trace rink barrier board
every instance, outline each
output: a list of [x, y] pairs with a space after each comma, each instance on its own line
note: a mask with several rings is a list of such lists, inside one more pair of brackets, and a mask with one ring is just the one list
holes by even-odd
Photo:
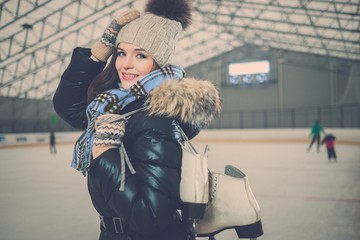
[[[278, 140], [274, 139], [260, 140], [262, 139], [254, 140], [245, 140], [227, 139], [223, 139], [219, 140], [215, 139], [205, 139], [201, 140], [194, 140], [195, 143], [265, 143], [269, 144], [274, 143], [272, 144], [301, 143], [307, 143], [308, 145], [309, 141], [308, 140], [298, 139], [286, 139]], [[6, 149], [34, 147], [42, 147], [47, 146], [50, 144], [38, 143], [34, 143], [32, 144], [28, 144], [6, 145], [0, 145], [0, 149]], [[346, 141], [337, 141], [336, 145], [337, 144], [344, 145], [349, 145], [356, 146], [360, 147], [360, 142]], [[69, 142], [67, 143], [61, 143], [55, 145], [57, 146], [70, 145], [74, 145], [74, 142]]]
[[[196, 137], [192, 141], [196, 143], [304, 143], [308, 144], [311, 139], [309, 129], [224, 129], [226, 130], [205, 129]], [[49, 133], [33, 133], [1, 134], [0, 132], [0, 149], [7, 148], [44, 146], [49, 145]], [[337, 139], [336, 143], [341, 144], [357, 146], [360, 146], [360, 129], [326, 129], [327, 132], [335, 135]], [[80, 132], [58, 132], [56, 136], [57, 145], [73, 145], [82, 133]]]

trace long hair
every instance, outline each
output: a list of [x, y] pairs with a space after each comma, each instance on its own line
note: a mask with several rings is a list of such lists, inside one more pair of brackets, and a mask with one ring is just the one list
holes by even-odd
[[117, 52], [114, 50], [110, 61], [104, 70], [96, 76], [95, 77], [90, 84], [88, 88], [88, 102], [90, 102], [100, 93], [110, 89], [118, 88], [118, 83], [119, 85], [120, 81], [117, 71], [115, 67], [115, 62], [117, 58]]

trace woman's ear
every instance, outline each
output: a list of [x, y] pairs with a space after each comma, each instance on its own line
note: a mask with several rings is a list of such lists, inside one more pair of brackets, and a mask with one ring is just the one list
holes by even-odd
[[152, 71], [157, 70], [155, 69], [160, 69], [160, 67], [154, 59], [153, 64]]

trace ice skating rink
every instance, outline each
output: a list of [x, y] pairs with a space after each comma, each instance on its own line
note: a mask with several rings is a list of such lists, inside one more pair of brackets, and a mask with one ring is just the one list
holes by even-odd
[[[266, 141], [209, 141], [210, 149], [209, 169], [222, 172], [226, 164], [232, 164], [246, 173], [250, 180], [251, 186], [261, 208], [264, 235], [259, 240], [353, 240], [360, 239], [360, 145], [341, 143], [337, 143], [338, 162], [328, 163], [325, 148], [321, 148], [320, 154], [314, 148], [307, 152], [307, 142]], [[57, 145], [58, 154], [52, 156], [47, 145], [27, 147], [0, 148], [0, 240], [97, 240], [99, 233], [98, 217], [92, 206], [87, 192], [86, 179], [78, 172], [69, 167], [72, 154], [72, 144]], [[218, 235], [217, 240], [233, 240], [238, 239], [234, 231], [228, 230]], [[195, 141], [196, 148], [201, 149], [205, 146], [206, 140]]]

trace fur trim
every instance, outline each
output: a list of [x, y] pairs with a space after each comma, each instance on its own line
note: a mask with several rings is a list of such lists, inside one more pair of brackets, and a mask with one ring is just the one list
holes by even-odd
[[174, 117], [185, 123], [189, 123], [203, 127], [209, 125], [215, 116], [218, 115], [221, 109], [221, 102], [219, 93], [215, 86], [211, 82], [203, 80], [197, 80], [193, 78], [184, 78], [180, 80], [165, 81], [152, 90], [149, 94], [147, 102], [147, 109], [150, 115], [156, 115], [161, 116]]
[[183, 29], [185, 29], [190, 25], [191, 19], [191, 12], [189, 0], [150, 0], [147, 4], [145, 10], [147, 12], [166, 18], [177, 21], [181, 23]]

